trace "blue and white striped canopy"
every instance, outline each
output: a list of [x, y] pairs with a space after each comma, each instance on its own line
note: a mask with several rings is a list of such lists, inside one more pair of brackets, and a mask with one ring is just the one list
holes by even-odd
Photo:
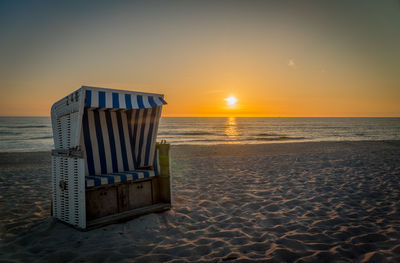
[[161, 106], [167, 103], [161, 95], [153, 94], [149, 94], [131, 93], [119, 91], [115, 92], [103, 90], [90, 89], [85, 89], [85, 108], [124, 109], [141, 109], [152, 108], [156, 107]]
[[159, 121], [161, 115], [162, 107], [166, 103], [161, 94], [148, 93], [108, 89], [84, 86], [81, 94], [84, 96], [84, 106], [82, 118], [82, 148], [85, 153], [86, 167], [86, 176], [96, 176], [123, 173], [147, 167], [153, 166], [157, 133]]

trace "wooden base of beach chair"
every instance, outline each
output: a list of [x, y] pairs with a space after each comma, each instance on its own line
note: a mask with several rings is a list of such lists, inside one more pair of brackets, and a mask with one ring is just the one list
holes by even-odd
[[93, 228], [126, 220], [148, 213], [164, 211], [171, 207], [170, 192], [170, 182], [169, 177], [155, 177], [145, 179], [121, 183], [94, 187], [86, 190], [86, 215], [88, 228]]
[[152, 205], [134, 209], [120, 213], [118, 213], [107, 216], [93, 220], [89, 221], [87, 224], [87, 228], [82, 230], [84, 230], [85, 231], [100, 227], [111, 224], [124, 222], [143, 215], [151, 213], [162, 212], [170, 209], [171, 208], [171, 204], [167, 203], [159, 203]]
[[87, 221], [118, 213], [120, 213], [137, 208], [150, 205], [158, 201], [152, 196], [153, 189], [156, 184], [153, 180], [143, 180], [132, 182], [127, 182], [118, 184], [114, 184], [95, 187], [86, 190], [86, 215]]

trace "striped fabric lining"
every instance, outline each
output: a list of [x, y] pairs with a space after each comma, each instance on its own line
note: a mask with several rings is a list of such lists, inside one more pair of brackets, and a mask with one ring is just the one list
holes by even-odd
[[90, 90], [86, 90], [85, 95], [85, 107], [88, 108], [114, 109], [140, 109], [153, 108], [167, 104], [167, 102], [160, 96], [140, 95], [119, 93], [102, 91]]
[[154, 177], [155, 175], [154, 171], [149, 170], [145, 170], [141, 171], [139, 170], [135, 170], [137, 171], [120, 173], [109, 174], [94, 176], [86, 176], [85, 179], [85, 187], [88, 188], [97, 186], [117, 183], [131, 181], [141, 179]]
[[153, 166], [155, 147], [157, 129], [161, 112], [161, 107], [143, 109], [110, 111], [112, 110], [89, 109], [85, 108], [82, 121], [83, 137], [83, 142], [87, 164], [87, 169], [86, 174], [91, 176], [105, 174], [117, 173], [136, 170], [141, 167]]

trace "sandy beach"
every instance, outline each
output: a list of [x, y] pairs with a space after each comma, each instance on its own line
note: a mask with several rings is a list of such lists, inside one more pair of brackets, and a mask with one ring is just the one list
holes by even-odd
[[215, 262], [400, 262], [400, 141], [362, 141], [356, 142], [322, 142], [240, 145], [193, 146], [185, 145], [172, 147], [173, 199], [173, 208], [167, 212], [143, 216], [124, 223], [112, 225], [82, 233], [50, 218], [50, 152], [26, 153], [0, 153], [0, 262]]

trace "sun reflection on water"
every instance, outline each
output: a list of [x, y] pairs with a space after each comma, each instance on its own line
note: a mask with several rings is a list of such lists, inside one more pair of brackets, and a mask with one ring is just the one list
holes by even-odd
[[238, 131], [236, 117], [227, 117], [227, 119], [225, 125], [226, 127], [224, 132], [230, 141], [230, 143], [239, 143], [239, 141], [237, 141], [238, 135], [239, 137], [239, 133]]

